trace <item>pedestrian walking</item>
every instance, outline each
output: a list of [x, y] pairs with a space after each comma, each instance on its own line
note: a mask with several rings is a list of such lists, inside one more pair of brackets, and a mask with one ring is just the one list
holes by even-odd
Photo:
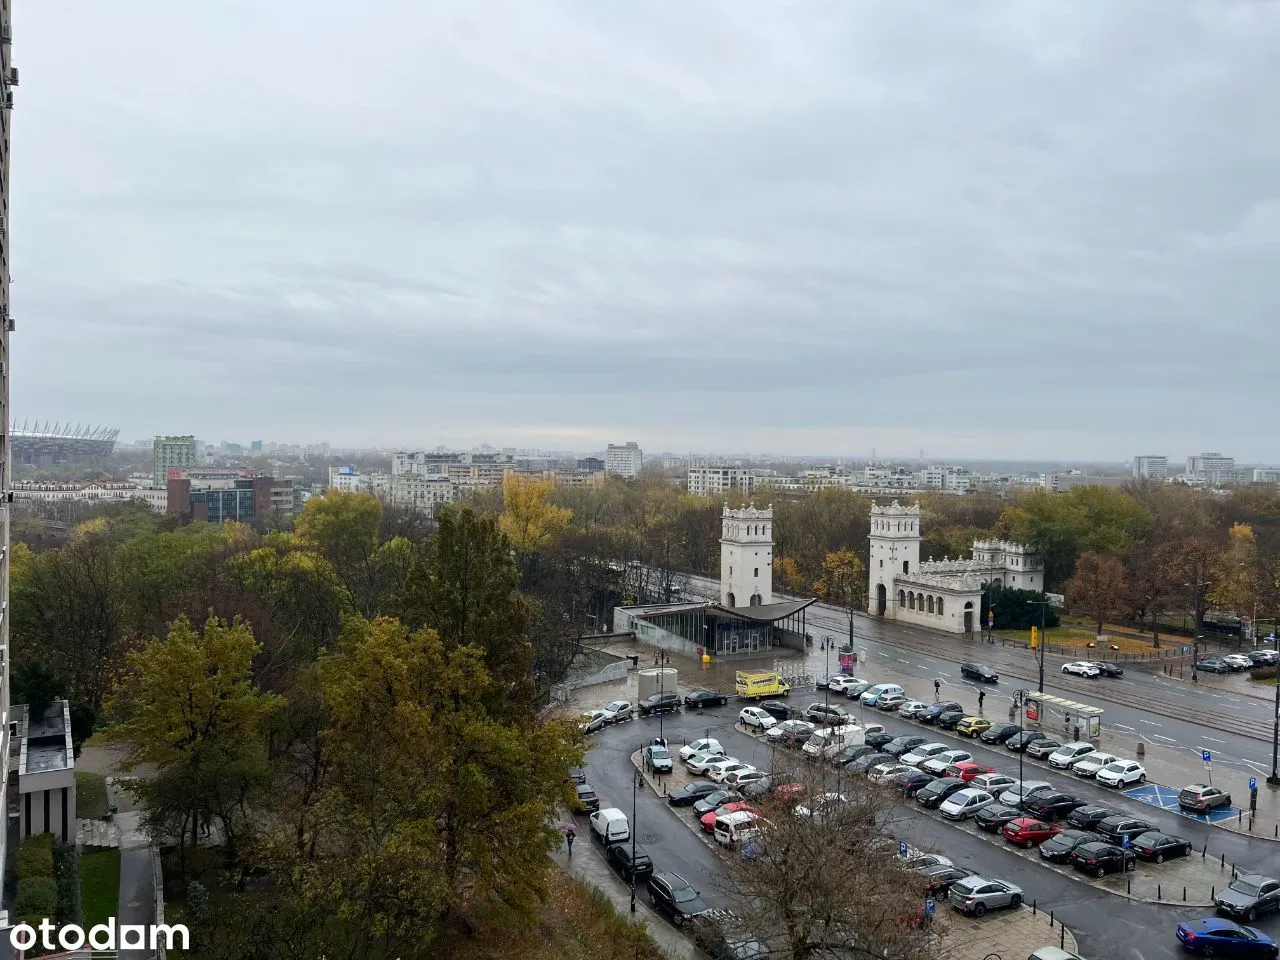
[[936, 678], [934, 682], [935, 698], [935, 702], [937, 702], [939, 698], [940, 692], [940, 681]]
[[978, 694], [978, 708], [980, 715], [983, 711], [983, 705], [985, 697], [985, 691], [980, 690]]
[[574, 840], [576, 836], [576, 831], [572, 825], [567, 825], [565, 829], [565, 836], [567, 847], [568, 856], [572, 857], [572, 849]]

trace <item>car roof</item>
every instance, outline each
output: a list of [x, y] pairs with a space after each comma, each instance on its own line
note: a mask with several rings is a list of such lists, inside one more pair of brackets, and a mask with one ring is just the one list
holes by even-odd
[[1241, 875], [1236, 879], [1243, 880], [1252, 884], [1257, 885], [1268, 882], [1274, 882], [1274, 878], [1259, 874], [1251, 874], [1247, 875]]
[[1202, 931], [1241, 930], [1241, 926], [1235, 922], [1224, 918], [1214, 917], [1204, 917], [1183, 921], [1182, 925]]

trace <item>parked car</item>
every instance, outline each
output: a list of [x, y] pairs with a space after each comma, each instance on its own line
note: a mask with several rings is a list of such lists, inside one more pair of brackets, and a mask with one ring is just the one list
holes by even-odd
[[716, 691], [706, 690], [699, 690], [685, 696], [684, 701], [685, 706], [697, 709], [727, 705], [729, 701], [728, 695]]
[[999, 679], [996, 671], [985, 664], [969, 662], [960, 665], [959, 672], [963, 678], [986, 683], [995, 683]]
[[607, 846], [611, 844], [625, 841], [630, 839], [629, 821], [624, 813], [618, 807], [600, 809], [590, 815], [589, 822], [594, 836]]
[[1022, 731], [1021, 727], [1017, 724], [1009, 722], [1003, 722], [994, 724], [981, 734], [980, 738], [984, 743], [993, 744], [1003, 744]]
[[1040, 845], [1039, 852], [1041, 858], [1056, 863], [1066, 863], [1073, 849], [1085, 843], [1100, 842], [1101, 838], [1096, 834], [1090, 831], [1075, 829], [1069, 827]]
[[865, 734], [863, 738], [864, 742], [879, 749], [886, 745], [894, 739], [893, 735], [884, 730], [883, 726], [874, 724], [869, 724], [864, 727]]
[[1232, 668], [1233, 672], [1238, 672], [1246, 669], [1250, 669], [1253, 665], [1252, 660], [1246, 655], [1236, 653], [1223, 656], [1222, 659]]
[[746, 770], [754, 770], [758, 768], [735, 759], [731, 759], [711, 765], [706, 771], [706, 778], [717, 783], [724, 783], [725, 779], [729, 774]]
[[775, 720], [780, 721], [788, 719], [796, 713], [796, 710], [784, 702], [776, 700], [767, 700], [758, 704], [758, 707], [775, 718]]
[[1104, 785], [1118, 788], [1134, 784], [1141, 784], [1145, 782], [1146, 778], [1145, 768], [1138, 761], [1124, 760], [1116, 760], [1097, 771], [1095, 778], [1097, 782]]
[[938, 718], [942, 713], [957, 710], [962, 710], [961, 705], [955, 701], [948, 700], [932, 704], [928, 707], [923, 716], [919, 717], [920, 721], [927, 724], [936, 723]]
[[997, 795], [1019, 783], [1014, 777], [995, 771], [991, 771], [974, 777], [969, 781], [971, 786], [980, 788]]
[[583, 732], [588, 734], [596, 732], [604, 728], [607, 722], [607, 716], [603, 710], [594, 710], [583, 713], [579, 725]]
[[1000, 803], [1010, 806], [1020, 807], [1025, 800], [1038, 794], [1054, 791], [1053, 785], [1044, 781], [1023, 781], [1011, 787], [998, 797]]
[[[845, 694], [848, 689], [859, 684], [867, 683], [853, 676], [842, 674], [832, 678], [829, 684], [829, 688], [830, 692], [835, 693]], [[818, 688], [821, 689], [821, 683]]]
[[1232, 672], [1232, 668], [1222, 657], [1208, 657], [1194, 662], [1194, 670], [1201, 672], [1210, 672], [1218, 674], [1223, 674]]
[[980, 829], [994, 833], [998, 832], [1008, 823], [1025, 815], [1020, 809], [997, 802], [983, 807], [975, 817], [975, 823]]
[[894, 759], [872, 766], [868, 771], [868, 778], [873, 784], [884, 785], [892, 783], [900, 773], [909, 771], [921, 772], [912, 767], [902, 764]]
[[965, 719], [966, 714], [964, 710], [955, 710], [951, 711], [945, 711], [939, 715], [935, 722], [938, 727], [943, 729], [952, 730], [956, 728], [961, 721]]
[[1168, 835], [1158, 831], [1151, 831], [1140, 834], [1131, 841], [1130, 846], [1139, 858], [1160, 863], [1167, 859], [1189, 855], [1193, 848], [1191, 842], [1185, 838]]
[[976, 738], [992, 727], [992, 722], [984, 717], [964, 716], [956, 726], [956, 733], [972, 738]]
[[885, 712], [897, 711], [904, 703], [908, 702], [908, 698], [904, 694], [896, 693], [888, 693], [882, 695], [877, 699], [876, 706], [877, 709]]
[[569, 771], [569, 779], [571, 783], [578, 784], [585, 783], [587, 778], [585, 769], [580, 767], [571, 767]]
[[868, 688], [860, 694], [860, 702], [867, 706], [876, 706], [881, 696], [889, 694], [905, 694], [904, 690], [900, 685], [892, 683], [879, 683]]
[[767, 778], [768, 774], [753, 768], [743, 770], [732, 771], [726, 774], [722, 782], [727, 787], [741, 791], [751, 784]]
[[871, 754], [881, 752], [866, 744], [845, 746], [830, 759], [834, 766], [846, 766], [863, 757]]
[[893, 785], [908, 798], [913, 797], [920, 789], [934, 780], [933, 776], [917, 769], [907, 767], [894, 778]]
[[1007, 881], [994, 880], [975, 875], [955, 881], [949, 890], [949, 899], [952, 906], [963, 914], [981, 917], [989, 910], [1008, 907], [1017, 909], [1022, 903], [1022, 892], [1021, 888]]
[[599, 798], [593, 787], [588, 784], [577, 784], [575, 788], [574, 806], [577, 812], [594, 813], [600, 809], [600, 803]]
[[1217, 895], [1215, 905], [1219, 912], [1251, 921], [1260, 916], [1280, 909], [1280, 880], [1256, 874], [1251, 874], [1239, 877]]
[[846, 765], [846, 769], [856, 773], [866, 774], [874, 767], [887, 762], [898, 762], [891, 756], [881, 751], [877, 751], [865, 755]]
[[769, 742], [776, 743], [783, 746], [794, 747], [802, 746], [816, 730], [816, 725], [806, 720], [794, 719], [787, 719], [768, 729], [766, 735]]
[[1005, 743], [1006, 749], [1012, 752], [1021, 752], [1025, 750], [1032, 744], [1038, 741], [1051, 740], [1048, 736], [1038, 731], [1022, 731], [1012, 735]]
[[848, 722], [849, 715], [847, 709], [838, 705], [825, 704], [820, 702], [810, 703], [806, 708], [803, 715], [805, 720], [822, 725], [839, 725]]
[[709, 752], [693, 754], [686, 761], [686, 765], [691, 773], [700, 775], [705, 774], [710, 767], [731, 758], [722, 752]]
[[851, 700], [858, 700], [863, 692], [870, 688], [871, 684], [866, 681], [857, 681], [844, 690], [845, 696]]
[[685, 878], [675, 873], [664, 873], [651, 876], [648, 886], [650, 904], [659, 912], [667, 916], [678, 925], [707, 912], [708, 908], [701, 899], [700, 894]]
[[968, 869], [948, 864], [935, 864], [915, 869], [916, 873], [921, 877], [926, 896], [937, 898], [946, 897], [952, 885], [959, 880], [974, 876], [975, 872]]
[[883, 746], [884, 752], [896, 757], [901, 757], [925, 742], [925, 738], [916, 736], [897, 736]]
[[967, 787], [950, 795], [939, 805], [939, 811], [944, 817], [962, 822], [972, 818], [984, 807], [994, 802], [994, 797], [988, 792], [974, 788]]
[[1034, 817], [1021, 817], [1007, 823], [1001, 830], [1003, 837], [1010, 842], [1029, 849], [1052, 838], [1062, 831], [1056, 824]]
[[718, 789], [708, 794], [694, 803], [693, 808], [694, 815], [700, 819], [708, 813], [718, 809], [726, 804], [742, 800], [743, 796], [736, 791], [719, 787]]
[[1231, 795], [1223, 789], [1199, 783], [1186, 786], [1179, 792], [1178, 802], [1181, 809], [1196, 812], [1205, 812], [1211, 809], [1231, 805]]
[[654, 774], [669, 774], [673, 772], [673, 761], [671, 755], [665, 746], [651, 744], [643, 749], [642, 754], [644, 766]]
[[968, 787], [963, 781], [955, 778], [942, 777], [920, 788], [915, 795], [916, 802], [927, 809], [936, 809], [953, 794]]
[[743, 921], [729, 911], [714, 909], [693, 919], [691, 926], [694, 943], [713, 960], [755, 960], [768, 956], [768, 949], [758, 941]]
[[1026, 811], [1043, 820], [1053, 821], [1065, 818], [1072, 811], [1080, 806], [1084, 806], [1086, 802], [1065, 793], [1051, 791], [1037, 794], [1024, 801], [1022, 806]]
[[1086, 778], [1095, 776], [1104, 767], [1121, 759], [1117, 755], [1095, 750], [1077, 761], [1071, 767], [1073, 774], [1079, 777]]
[[606, 716], [606, 722], [613, 723], [634, 719], [634, 708], [630, 700], [615, 700], [605, 705], [602, 709]]
[[718, 785], [709, 781], [692, 781], [667, 794], [667, 803], [672, 806], [690, 806], [720, 790]]
[[1181, 921], [1177, 927], [1176, 936], [1183, 949], [1189, 952], [1217, 956], [1275, 958], [1280, 952], [1280, 947], [1272, 937], [1255, 928], [1238, 924], [1233, 921], [1216, 917]]
[[968, 760], [955, 763], [949, 766], [945, 772], [949, 776], [957, 777], [969, 783], [978, 776], [997, 772], [992, 769], [972, 760]]
[[691, 756], [701, 753], [723, 753], [723, 747], [717, 739], [708, 737], [697, 739], [681, 747], [677, 753], [682, 762], [687, 762]]
[[1109, 842], [1092, 841], [1078, 845], [1069, 853], [1068, 862], [1080, 872], [1091, 874], [1099, 878], [1109, 873], [1121, 872], [1136, 869], [1136, 857], [1133, 851]]
[[1126, 836], [1131, 841], [1140, 834], [1158, 829], [1148, 821], [1126, 814], [1121, 814], [1116, 816], [1104, 819], [1097, 824], [1096, 832], [1105, 839], [1120, 844]]
[[759, 825], [760, 819], [758, 812], [750, 809], [740, 809], [729, 812], [723, 810], [717, 812], [712, 833], [714, 841], [723, 846], [732, 846], [738, 843], [744, 843], [760, 836], [761, 832]]
[[809, 798], [795, 807], [793, 812], [796, 816], [805, 817], [814, 817], [821, 819], [826, 811], [836, 809], [848, 802], [848, 798], [843, 794], [836, 792], [827, 792]]
[[1060, 769], [1070, 769], [1087, 755], [1096, 752], [1096, 748], [1090, 743], [1077, 741], [1062, 745], [1048, 756], [1048, 762], [1050, 766]]
[[659, 692], [649, 696], [639, 702], [639, 712], [641, 716], [651, 716], [660, 713], [680, 711], [681, 703], [678, 693], [672, 692]]
[[929, 704], [918, 700], [908, 700], [900, 705], [898, 712], [900, 716], [911, 719], [917, 719], [928, 710]]
[[723, 804], [715, 810], [700, 816], [699, 822], [703, 830], [708, 833], [714, 833], [717, 818], [743, 811], [749, 812], [758, 817], [758, 810], [745, 800], [738, 800]]
[[761, 707], [749, 706], [743, 708], [739, 714], [738, 719], [743, 726], [761, 731], [766, 731], [777, 724], [777, 719]]
[[1067, 820], [1068, 825], [1079, 829], [1092, 831], [1104, 820], [1118, 815], [1118, 811], [1110, 807], [1099, 805], [1085, 805], [1074, 810], [1068, 815]]
[[948, 744], [937, 742], [930, 742], [914, 747], [907, 753], [901, 756], [902, 762], [918, 766], [929, 759], [950, 749]]
[[1273, 649], [1259, 649], [1249, 652], [1249, 656], [1253, 666], [1273, 666], [1280, 662], [1280, 653]]
[[942, 777], [952, 764], [973, 758], [971, 754], [965, 750], [951, 749], [937, 754], [920, 764], [920, 769]]
[[940, 854], [929, 852], [923, 852], [909, 848], [907, 864], [918, 871], [929, 867], [942, 865], [949, 866], [954, 865], [950, 858]]
[[634, 877], [637, 883], [653, 874], [653, 862], [643, 847], [637, 845], [633, 851], [630, 843], [618, 843], [609, 847], [606, 854], [607, 861], [619, 874], [623, 879], [629, 881]]
[[1040, 739], [1032, 741], [1025, 746], [1023, 752], [1029, 757], [1036, 759], [1045, 759], [1064, 745], [1052, 738], [1045, 737]]
[[1116, 664], [1104, 661], [1090, 661], [1091, 664], [1098, 669], [1101, 675], [1109, 677], [1120, 677], [1124, 675], [1124, 670]]
[[1100, 676], [1101, 672], [1093, 663], [1085, 661], [1078, 661], [1065, 664], [1061, 667], [1062, 674], [1074, 675], [1092, 679]]

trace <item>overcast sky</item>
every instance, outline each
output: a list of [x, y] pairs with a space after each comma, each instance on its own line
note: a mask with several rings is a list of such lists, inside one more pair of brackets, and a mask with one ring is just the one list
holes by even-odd
[[539, 446], [588, 450], [635, 438], [646, 450], [697, 450], [1103, 458], [1219, 449], [1245, 460], [1280, 461], [1275, 420], [1280, 349], [1280, 4], [1245, 0], [1037, 2], [694, 0], [359, 0], [27, 0], [15, 4], [14, 60], [19, 66], [12, 167], [14, 416], [118, 424], [126, 438], [193, 431], [206, 441], [268, 439], [355, 444]]

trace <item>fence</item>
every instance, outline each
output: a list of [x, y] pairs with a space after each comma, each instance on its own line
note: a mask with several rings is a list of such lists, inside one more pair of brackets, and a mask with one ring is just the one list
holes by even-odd
[[[1079, 658], [1095, 653], [1100, 657], [1113, 662], [1141, 662], [1180, 658], [1190, 655], [1191, 641], [1180, 638], [1172, 641], [1164, 640], [1160, 649], [1134, 653], [1122, 651], [1113, 651], [1100, 646], [1086, 648], [1061, 646], [1056, 644], [1041, 644], [1045, 652]], [[1013, 646], [1027, 650], [1030, 646], [1029, 641], [1004, 637], [999, 637], [1001, 646]], [[1183, 653], [1184, 646], [1188, 648], [1188, 653]]]

